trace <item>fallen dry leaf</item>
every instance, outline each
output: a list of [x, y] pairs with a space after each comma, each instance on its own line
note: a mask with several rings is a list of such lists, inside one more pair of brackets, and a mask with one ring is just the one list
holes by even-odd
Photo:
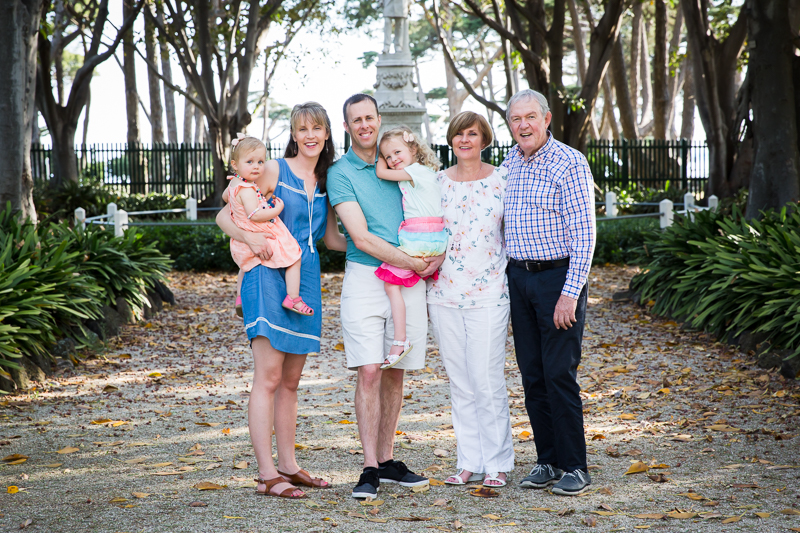
[[135, 492], [130, 493], [136, 498], [141, 499], [145, 498], [151, 495], [149, 494], [151, 493]]
[[449, 455], [449, 451], [444, 449], [438, 448], [433, 451], [434, 455], [438, 457], [446, 457]]
[[481, 516], [484, 518], [487, 518], [493, 520], [500, 520], [501, 518], [500, 516], [492, 514], [486, 514]]
[[636, 474], [646, 472], [649, 468], [647, 465], [640, 461], [637, 461], [631, 465], [624, 475]]
[[594, 527], [597, 525], [597, 521], [596, 517], [595, 517], [591, 515], [584, 517], [583, 521], [584, 521], [585, 525], [589, 527]]
[[57, 451], [56, 453], [61, 454], [70, 454], [79, 451], [79, 448], [73, 447], [66, 447], [62, 449]]
[[742, 516], [734, 516], [725, 519], [720, 523], [725, 524], [727, 524], [737, 522], [741, 520]]
[[215, 483], [207, 482], [200, 482], [192, 487], [201, 490], [219, 490], [224, 488], [224, 486], [219, 485]]
[[207, 507], [208, 505], [209, 504], [202, 502], [198, 501], [194, 501], [189, 504], [189, 507]]
[[652, 519], [657, 520], [664, 519], [666, 515], [659, 513], [642, 513], [644, 514], [640, 514], [634, 515], [635, 518], [644, 519]]
[[415, 486], [417, 487], [412, 487], [412, 491], [415, 493], [419, 493], [429, 491], [430, 489], [430, 484], [424, 484], [426, 485]]
[[492, 498], [497, 497], [501, 494], [493, 489], [484, 487], [480, 487], [473, 490], [469, 491], [469, 494], [473, 496], [485, 498]]
[[23, 463], [29, 459], [29, 457], [25, 455], [21, 454], [15, 454], [4, 457], [2, 460], [5, 464], [11, 465], [15, 465]]

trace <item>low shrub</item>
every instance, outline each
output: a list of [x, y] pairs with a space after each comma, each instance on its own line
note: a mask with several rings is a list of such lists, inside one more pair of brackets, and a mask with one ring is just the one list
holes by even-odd
[[652, 312], [684, 321], [691, 327], [709, 331], [721, 336], [725, 334], [738, 335], [745, 331], [763, 332], [772, 346], [793, 350], [793, 355], [800, 355], [800, 245], [800, 213], [797, 209], [765, 212], [761, 220], [745, 220], [740, 209], [734, 204], [730, 213], [703, 212], [696, 214], [694, 221], [684, 217], [677, 218], [671, 227], [662, 232], [646, 234], [644, 248], [647, 263], [642, 272], [631, 280], [631, 289], [641, 294], [641, 301], [654, 301]]
[[[58, 223], [46, 220], [34, 225], [19, 220], [9, 204], [0, 214], [0, 367], [18, 368], [21, 358], [28, 358], [41, 367], [42, 360], [53, 360], [50, 351], [60, 338], [67, 337], [74, 339], [79, 347], [92, 343], [86, 323], [101, 318], [103, 304], [113, 305], [117, 297], [123, 297], [137, 315], [145, 304], [146, 290], [153, 288], [171, 266], [169, 259], [133, 232], [129, 232], [123, 237], [115, 238], [111, 232], [92, 226], [76, 231], [70, 229], [67, 222]], [[8, 378], [8, 372], [0, 371], [1, 376]]]
[[659, 218], [641, 218], [603, 221], [597, 224], [597, 238], [593, 260], [593, 264], [631, 264], [636, 263], [647, 234], [659, 228]]

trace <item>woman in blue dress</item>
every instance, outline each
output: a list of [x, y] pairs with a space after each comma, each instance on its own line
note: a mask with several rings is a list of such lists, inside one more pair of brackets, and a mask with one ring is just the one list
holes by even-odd
[[[300, 297], [316, 312], [308, 317], [282, 308], [282, 295], [286, 293], [283, 269], [272, 269], [259, 264], [244, 275], [241, 292], [245, 328], [253, 350], [254, 374], [248, 409], [248, 426], [258, 465], [257, 492], [264, 495], [292, 498], [306, 497], [297, 485], [320, 488], [331, 487], [326, 481], [312, 477], [297, 465], [295, 454], [295, 433], [297, 413], [297, 390], [307, 353], [319, 351], [322, 317], [319, 255], [314, 244], [322, 237], [328, 249], [345, 251], [346, 240], [338, 229], [334, 212], [329, 207], [325, 186], [327, 171], [335, 158], [329, 117], [323, 107], [313, 101], [294, 107], [290, 118], [291, 138], [283, 159], [266, 161], [264, 174], [255, 182], [263, 190], [272, 190], [285, 204], [280, 217], [302, 249]], [[217, 224], [231, 238], [249, 245], [256, 255], [266, 259], [269, 254], [269, 240], [265, 235], [243, 231], [234, 223], [227, 205], [217, 216]], [[274, 427], [279, 458], [277, 469], [272, 461], [272, 435]]]

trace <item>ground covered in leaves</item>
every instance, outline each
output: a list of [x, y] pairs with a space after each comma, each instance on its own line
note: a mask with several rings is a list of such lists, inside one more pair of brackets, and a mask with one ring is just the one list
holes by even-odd
[[245, 419], [252, 359], [241, 324], [233, 314], [234, 279], [230, 275], [173, 273], [169, 280], [178, 302], [152, 320], [127, 327], [105, 352], [91, 357], [76, 368], [61, 366], [57, 374], [28, 393], [5, 398], [0, 404], [0, 529], [58, 532], [373, 531], [632, 531], [800, 531], [799, 386], [753, 364], [754, 358], [717, 343], [705, 335], [681, 331], [679, 324], [650, 316], [645, 308], [610, 300], [615, 291], [626, 287], [634, 268], [608, 267], [593, 269], [581, 379], [593, 490], [579, 497], [567, 498], [515, 486], [536, 460], [510, 337], [506, 367], [517, 461], [510, 483], [488, 499], [470, 495], [471, 487], [447, 487], [440, 482], [455, 470], [455, 440], [450, 422], [448, 380], [431, 337], [427, 369], [407, 374], [404, 403], [395, 454], [414, 470], [432, 477], [430, 489], [417, 492], [394, 485], [381, 487], [378, 501], [359, 503], [349, 496], [360, 470], [362, 460], [353, 407], [355, 375], [344, 367], [338, 309], [342, 275], [324, 274], [324, 339], [321, 353], [309, 357], [300, 390], [297, 451], [301, 466], [333, 482], [334, 489], [309, 491], [307, 500], [293, 501], [254, 495], [255, 464]]

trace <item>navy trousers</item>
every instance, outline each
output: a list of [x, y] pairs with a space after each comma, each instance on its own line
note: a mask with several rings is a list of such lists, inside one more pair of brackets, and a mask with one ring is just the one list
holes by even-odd
[[581, 345], [584, 329], [587, 300], [587, 285], [580, 293], [575, 314], [577, 322], [568, 330], [556, 329], [553, 318], [555, 307], [566, 279], [567, 266], [539, 272], [529, 272], [522, 267], [509, 265], [507, 270], [511, 305], [511, 316], [517, 361], [524, 387], [526, 408], [532, 428], [539, 464], [549, 464], [564, 471], [587, 470], [582, 404], [577, 376], [577, 368], [581, 359]]

